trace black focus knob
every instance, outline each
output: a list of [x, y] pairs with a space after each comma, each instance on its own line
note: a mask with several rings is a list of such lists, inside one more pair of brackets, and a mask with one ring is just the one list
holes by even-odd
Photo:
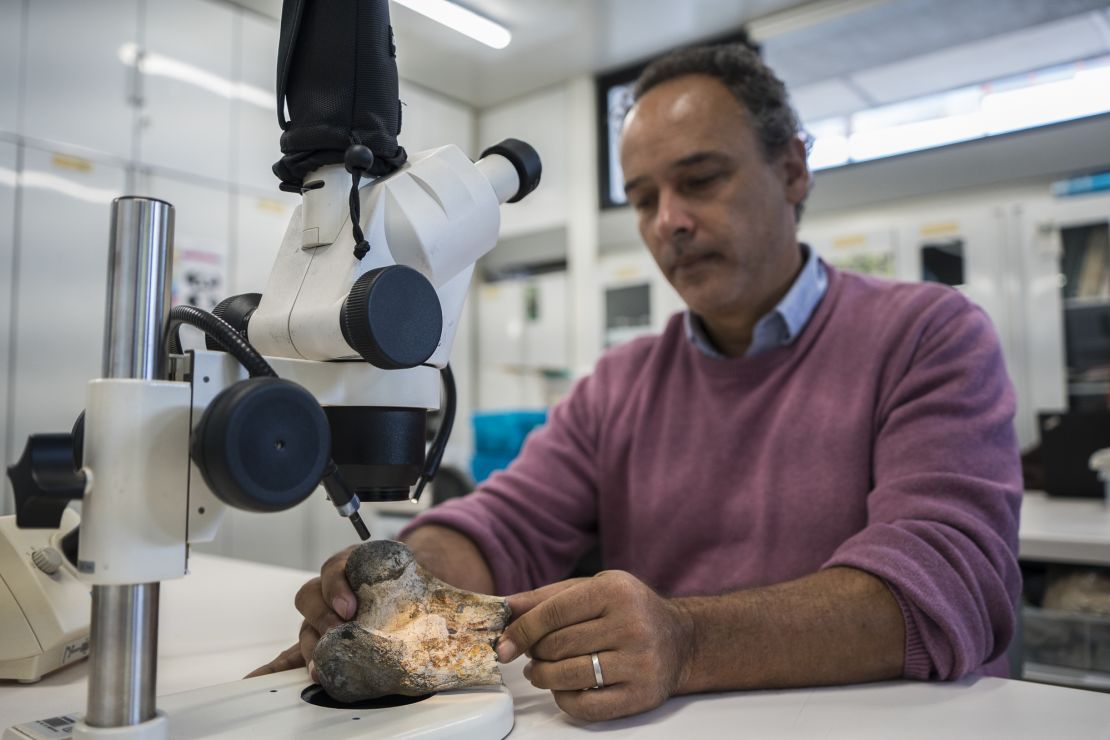
[[[212, 313], [226, 322], [230, 325], [245, 338], [250, 318], [259, 305], [262, 297], [260, 293], [249, 293], [233, 296], [225, 299], [214, 307]], [[223, 347], [210, 336], [206, 334], [205, 340], [206, 348], [210, 350], [223, 351]]]
[[19, 528], [56, 528], [60, 526], [62, 514], [68, 503], [83, 497], [86, 481], [86, 475], [77, 469], [74, 454], [73, 435], [61, 433], [32, 435], [28, 440], [22, 455], [16, 464], [8, 467], [7, 474], [11, 482], [16, 502], [16, 521]]
[[539, 185], [542, 172], [542, 164], [539, 155], [531, 145], [517, 139], [509, 138], [484, 150], [481, 155], [481, 159], [493, 153], [505, 157], [514, 167], [518, 175], [519, 185], [517, 192], [508, 202], [514, 203], [520, 200], [530, 193]]
[[427, 361], [439, 346], [442, 333], [442, 310], [436, 291], [428, 279], [414, 269], [399, 264], [368, 271], [353, 284], [341, 312], [340, 321], [343, 335], [349, 346], [368, 362], [379, 368], [391, 370], [416, 367]]
[[219, 393], [208, 406], [193, 433], [190, 454], [213, 493], [228, 505], [248, 511], [273, 512], [291, 508], [309, 496], [320, 482], [330, 457], [331, 439], [327, 418], [315, 398], [298, 384], [275, 377], [262, 377], [239, 381]]

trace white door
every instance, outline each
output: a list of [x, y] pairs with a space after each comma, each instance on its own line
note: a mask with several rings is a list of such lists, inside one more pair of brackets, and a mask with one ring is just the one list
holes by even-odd
[[241, 12], [238, 54], [240, 94], [233, 102], [235, 116], [234, 181], [240, 184], [276, 192], [279, 181], [270, 168], [281, 157], [280, 144], [281, 131], [276, 114], [275, 80], [278, 43], [278, 22]]
[[26, 65], [24, 95], [23, 135], [36, 140], [76, 146], [126, 159], [130, 159], [134, 116], [129, 99], [133, 92], [133, 67], [138, 37], [138, 0], [54, 0], [27, 3]]
[[0, 132], [16, 133], [18, 129], [19, 77], [22, 48], [22, 37], [24, 2], [5, 1], [0, 3]]
[[119, 167], [26, 147], [21, 186], [19, 229], [16, 238], [19, 250], [13, 292], [15, 326], [12, 348], [13, 380], [11, 402], [12, 426], [8, 443], [9, 454], [21, 447], [30, 433], [68, 431], [84, 406], [86, 381], [101, 376], [111, 201], [122, 193], [126, 173]]
[[231, 180], [232, 100], [238, 93], [233, 81], [233, 41], [236, 13], [230, 6], [204, 0], [147, 0], [145, 7], [145, 29], [141, 84], [143, 104], [139, 140], [139, 159], [146, 164], [226, 181]]
[[253, 191], [237, 193], [233, 199], [235, 223], [235, 239], [232, 257], [231, 283], [228, 295], [254, 292], [263, 294], [277, 253], [295, 208], [302, 201], [300, 196], [282, 192], [275, 188], [268, 194]]
[[[0, 141], [0, 316], [0, 372], [0, 454], [5, 466], [15, 462], [21, 449], [9, 454], [6, 435], [9, 418], [9, 373], [14, 315], [12, 287], [15, 236], [14, 232], [17, 154], [16, 145]], [[11, 513], [10, 485], [5, 475], [3, 487], [4, 495], [0, 497], [0, 515]]]

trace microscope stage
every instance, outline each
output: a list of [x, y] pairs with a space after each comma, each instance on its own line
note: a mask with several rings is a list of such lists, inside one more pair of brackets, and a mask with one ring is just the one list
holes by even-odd
[[[290, 738], [436, 738], [483, 739], [506, 737], [513, 727], [513, 702], [510, 692], [503, 685], [439, 693], [403, 706], [365, 709], [338, 709], [312, 705], [301, 698], [302, 693], [311, 683], [304, 668], [158, 697], [157, 708], [168, 717], [169, 735], [172, 739], [201, 738], [226, 739], [252, 737], [273, 739]], [[21, 740], [44, 737], [63, 738], [64, 734], [43, 734], [38, 721], [9, 728], [3, 740]]]

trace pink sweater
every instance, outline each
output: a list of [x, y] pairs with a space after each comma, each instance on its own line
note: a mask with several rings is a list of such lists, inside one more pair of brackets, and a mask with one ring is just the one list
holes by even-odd
[[893, 283], [829, 269], [829, 290], [795, 344], [747, 358], [712, 358], [698, 351], [684, 334], [682, 315], [674, 315], [661, 336], [638, 339], [609, 351], [526, 442], [518, 460], [469, 495], [426, 512], [409, 527], [435, 523], [458, 529], [475, 540], [492, 568], [499, 593], [517, 592], [561, 579], [597, 538], [605, 568], [628, 570], [666, 596], [713, 594], [794, 579], [831, 566], [852, 566], [886, 581], [904, 612], [906, 632], [905, 677], [953, 679], [981, 668], [987, 674], [1006, 675], [1004, 652], [1013, 634], [1021, 579], [1016, 557], [1021, 485], [1018, 449], [1012, 422], [1016, 404], [994, 330], [986, 315], [958, 292], [938, 285]]

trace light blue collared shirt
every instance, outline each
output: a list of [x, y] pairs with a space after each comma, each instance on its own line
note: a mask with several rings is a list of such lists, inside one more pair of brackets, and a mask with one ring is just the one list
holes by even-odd
[[[792, 344], [810, 320], [817, 306], [827, 290], [828, 278], [826, 269], [814, 250], [803, 244], [802, 248], [806, 255], [805, 262], [798, 276], [788, 291], [774, 309], [759, 319], [753, 330], [752, 340], [744, 356], [751, 357], [771, 349]], [[701, 319], [687, 309], [684, 318], [687, 336], [701, 352], [712, 357], [721, 358], [725, 357], [714, 346], [708, 336]]]

